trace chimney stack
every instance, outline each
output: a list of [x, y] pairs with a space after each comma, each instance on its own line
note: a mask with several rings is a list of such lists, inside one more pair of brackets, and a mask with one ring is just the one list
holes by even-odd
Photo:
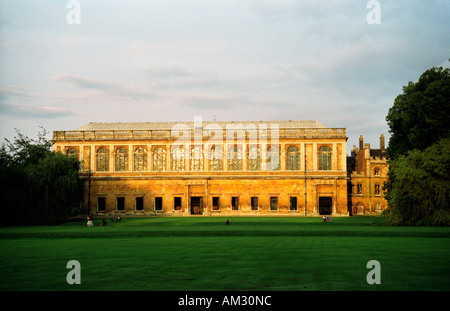
[[364, 136], [360, 135], [359, 142], [359, 149], [360, 151], [364, 149], [363, 141], [363, 137]]
[[383, 134], [381, 134], [380, 139], [380, 146], [381, 152], [384, 152], [385, 150], [385, 139]]

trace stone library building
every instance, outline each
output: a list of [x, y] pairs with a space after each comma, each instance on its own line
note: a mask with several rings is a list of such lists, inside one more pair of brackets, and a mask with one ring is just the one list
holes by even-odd
[[[354, 148], [350, 157], [345, 156], [347, 139], [345, 128], [329, 128], [316, 121], [203, 121], [199, 118], [191, 122], [90, 123], [75, 130], [53, 132], [53, 150], [77, 158], [81, 163], [80, 176], [85, 182], [85, 195], [83, 204], [88, 212], [98, 216], [122, 215], [131, 216], [240, 215], [244, 216], [259, 215], [287, 215], [310, 216], [327, 215], [342, 216], [380, 212], [387, 204], [382, 197], [381, 174], [385, 177], [387, 168], [383, 154], [369, 151]], [[367, 183], [365, 179], [371, 179], [375, 184]], [[355, 185], [351, 178], [356, 178]]]

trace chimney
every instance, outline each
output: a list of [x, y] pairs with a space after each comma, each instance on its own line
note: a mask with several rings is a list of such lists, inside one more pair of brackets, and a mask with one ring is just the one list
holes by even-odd
[[383, 134], [381, 134], [380, 139], [380, 146], [381, 152], [384, 152], [385, 150], [385, 139]]
[[364, 152], [363, 137], [364, 136], [360, 135], [359, 142], [359, 151], [357, 156], [356, 167], [358, 173], [362, 172], [363, 171], [364, 159]]

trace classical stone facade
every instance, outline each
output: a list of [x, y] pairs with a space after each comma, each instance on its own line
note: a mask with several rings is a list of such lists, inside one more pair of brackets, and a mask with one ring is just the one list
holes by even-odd
[[348, 196], [349, 200], [349, 214], [356, 215], [379, 214], [387, 207], [388, 203], [384, 197], [384, 193], [383, 189], [384, 183], [388, 181], [388, 173], [389, 167], [387, 163], [387, 155], [385, 147], [385, 140], [384, 135], [380, 135], [380, 149], [371, 149], [369, 144], [364, 144], [363, 137], [359, 137], [359, 149], [354, 145], [351, 152], [351, 156], [348, 158], [349, 192]]
[[316, 121], [202, 122], [200, 118], [190, 122], [90, 123], [74, 131], [57, 131], [53, 132], [54, 150], [78, 158], [82, 164], [80, 175], [85, 180], [86, 188], [84, 203], [88, 211], [97, 215], [313, 215], [348, 215], [347, 194], [346, 132], [344, 128], [329, 128]]

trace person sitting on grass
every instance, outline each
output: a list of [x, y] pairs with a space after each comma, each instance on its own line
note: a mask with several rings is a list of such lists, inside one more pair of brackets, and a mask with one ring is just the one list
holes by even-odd
[[87, 226], [89, 227], [93, 227], [94, 226], [92, 221], [92, 217], [87, 217]]

